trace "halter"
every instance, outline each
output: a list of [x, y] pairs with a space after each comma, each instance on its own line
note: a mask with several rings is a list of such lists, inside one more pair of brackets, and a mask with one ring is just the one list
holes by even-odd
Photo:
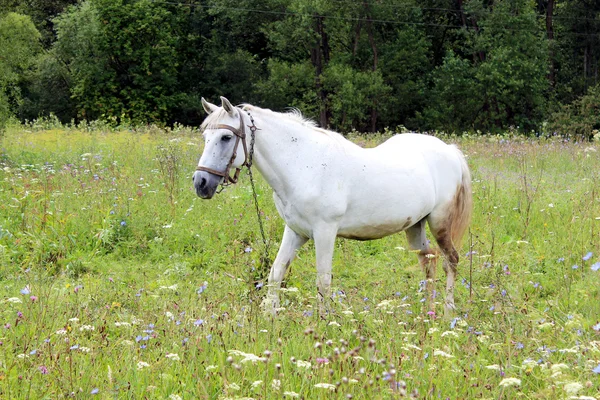
[[[241, 169], [246, 166], [250, 169], [252, 162], [252, 157], [255, 132], [256, 132], [257, 128], [251, 115], [249, 114], [252, 125], [248, 125], [249, 129], [251, 130], [252, 140], [250, 152], [248, 150], [245, 138], [246, 138], [245, 128], [241, 111], [237, 108], [240, 121], [240, 127], [237, 129], [229, 125], [223, 124], [216, 125], [216, 129], [226, 129], [232, 132], [236, 137], [236, 141], [234, 146], [233, 153], [224, 171], [219, 171], [202, 166], [197, 166], [196, 171], [205, 171], [224, 178], [222, 185], [224, 187], [237, 183]], [[241, 166], [237, 167], [233, 177], [229, 173], [231, 167], [237, 156], [237, 150], [240, 140], [242, 141], [245, 159]]]

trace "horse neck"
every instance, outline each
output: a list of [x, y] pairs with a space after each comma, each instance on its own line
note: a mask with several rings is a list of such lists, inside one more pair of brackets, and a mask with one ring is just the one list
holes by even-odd
[[306, 150], [306, 156], [298, 155], [298, 149], [302, 147], [300, 143], [312, 135], [319, 134], [314, 132], [311, 127], [305, 126], [298, 122], [287, 120], [283, 116], [269, 115], [265, 112], [253, 114], [257, 128], [254, 150], [254, 161], [257, 168], [273, 189], [281, 196], [291, 188], [296, 187], [301, 183], [294, 181], [297, 175], [298, 161], [309, 162], [304, 157], [309, 157], [309, 150]]

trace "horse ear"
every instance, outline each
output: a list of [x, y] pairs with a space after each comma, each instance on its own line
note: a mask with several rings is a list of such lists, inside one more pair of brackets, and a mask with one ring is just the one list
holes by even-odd
[[213, 112], [217, 109], [217, 106], [208, 102], [202, 97], [201, 100], [202, 105], [207, 114], [211, 114]]
[[221, 95], [222, 106], [225, 111], [232, 116], [236, 115], [235, 114], [235, 107], [230, 103], [228, 99], [222, 96]]

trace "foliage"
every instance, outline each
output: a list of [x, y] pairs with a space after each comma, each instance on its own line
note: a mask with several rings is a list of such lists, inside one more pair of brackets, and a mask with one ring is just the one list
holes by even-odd
[[20, 82], [29, 74], [37, 53], [41, 50], [38, 42], [40, 35], [31, 20], [28, 16], [10, 12], [4, 15], [0, 14], [0, 131], [4, 128], [10, 114], [21, 101]]
[[592, 139], [600, 131], [600, 84], [589, 89], [587, 94], [569, 104], [561, 106], [559, 110], [554, 112], [548, 127], [552, 133], [586, 139]]

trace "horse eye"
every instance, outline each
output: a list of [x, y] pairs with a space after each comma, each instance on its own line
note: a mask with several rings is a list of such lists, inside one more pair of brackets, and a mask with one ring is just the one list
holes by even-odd
[[225, 135], [221, 137], [221, 141], [226, 142], [227, 142], [232, 139], [232, 135]]

